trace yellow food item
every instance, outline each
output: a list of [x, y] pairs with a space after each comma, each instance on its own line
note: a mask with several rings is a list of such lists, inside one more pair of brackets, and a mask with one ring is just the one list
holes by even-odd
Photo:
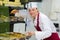
[[9, 32], [9, 33], [0, 34], [0, 36], [6, 37], [11, 39], [20, 38], [25, 38], [25, 35], [20, 33], [13, 32]]

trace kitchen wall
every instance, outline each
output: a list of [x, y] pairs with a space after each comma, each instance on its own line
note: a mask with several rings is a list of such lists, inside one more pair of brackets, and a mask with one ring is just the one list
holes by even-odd
[[49, 16], [50, 11], [51, 13], [51, 8], [52, 0], [41, 0], [43, 1], [39, 3], [38, 6], [39, 10], [48, 16]]
[[[56, 12], [60, 12], [60, 7], [59, 9], [60, 5], [60, 0], [44, 0], [41, 2], [37, 4], [39, 5], [37, 5], [40, 11], [47, 15], [49, 18], [52, 14], [52, 16], [54, 16], [54, 17], [51, 18], [53, 18], [56, 17], [54, 18], [58, 17], [54, 15], [57, 15], [59, 14]], [[57, 13], [57, 14], [56, 14], [56, 13]]]
[[55, 21], [52, 22], [56, 23], [54, 22], [59, 23], [59, 35], [60, 33], [60, 0], [52, 0], [52, 5], [51, 14], [55, 14], [51, 16], [50, 15], [51, 19], [54, 15], [55, 19], [56, 20], [52, 19]]

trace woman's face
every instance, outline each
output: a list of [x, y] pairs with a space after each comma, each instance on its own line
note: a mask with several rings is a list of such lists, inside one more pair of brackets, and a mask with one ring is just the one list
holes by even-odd
[[37, 8], [31, 8], [30, 7], [29, 12], [32, 17], [35, 17], [38, 11]]

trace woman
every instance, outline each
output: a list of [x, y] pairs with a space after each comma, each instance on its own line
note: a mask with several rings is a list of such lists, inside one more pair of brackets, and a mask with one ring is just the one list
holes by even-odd
[[[47, 16], [40, 12], [38, 10], [36, 6], [32, 6], [28, 8], [29, 12], [29, 13], [33, 19], [35, 28], [37, 31], [33, 31], [27, 32], [27, 36], [31, 36], [35, 35], [36, 39], [39, 40], [60, 40], [58, 35], [56, 31], [56, 29], [52, 22], [51, 21]], [[35, 4], [34, 2], [33, 4]]]

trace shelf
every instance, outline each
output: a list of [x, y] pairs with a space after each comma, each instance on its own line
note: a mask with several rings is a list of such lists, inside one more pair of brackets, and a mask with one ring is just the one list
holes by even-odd
[[21, 23], [25, 23], [25, 21], [11, 21], [10, 24]]

